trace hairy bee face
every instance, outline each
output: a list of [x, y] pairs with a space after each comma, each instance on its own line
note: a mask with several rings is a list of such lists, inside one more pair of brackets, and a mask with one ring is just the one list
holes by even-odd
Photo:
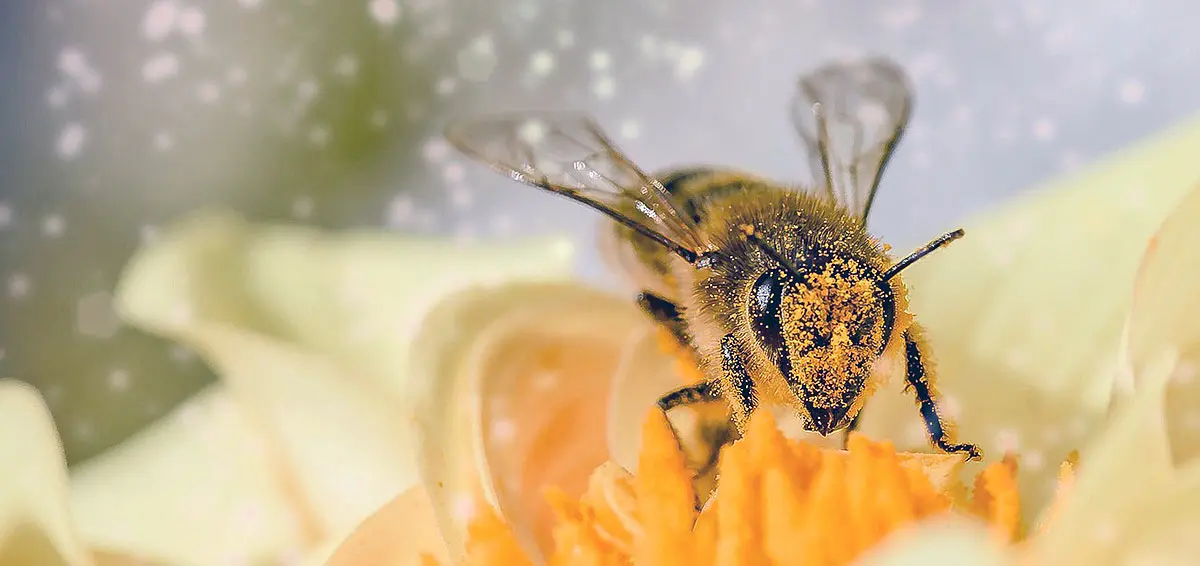
[[853, 416], [851, 412], [869, 380], [874, 363], [886, 345], [894, 312], [894, 299], [890, 288], [875, 271], [851, 258], [831, 258], [801, 270], [799, 279], [782, 271], [769, 271], [760, 276], [750, 288], [749, 313], [754, 333], [767, 357], [773, 360], [808, 419], [809, 429], [827, 435], [847, 425]]

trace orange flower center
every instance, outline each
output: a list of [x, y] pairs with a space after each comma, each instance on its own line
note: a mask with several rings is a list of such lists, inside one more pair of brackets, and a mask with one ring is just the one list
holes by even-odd
[[[556, 489], [547, 494], [557, 520], [551, 564], [625, 564], [654, 565], [799, 563], [813, 565], [844, 565], [897, 530], [919, 520], [950, 513], [970, 514], [987, 522], [1001, 541], [1016, 542], [1022, 537], [1016, 461], [1010, 457], [992, 464], [977, 475], [970, 490], [955, 478], [964, 461], [951, 455], [899, 453], [889, 444], [853, 434], [847, 451], [824, 449], [784, 438], [768, 411], [757, 412], [743, 438], [721, 452], [719, 487], [701, 512], [695, 510], [692, 477], [666, 418], [655, 410], [643, 424], [643, 442], [635, 475], [611, 463], [596, 469], [584, 495], [575, 499]], [[466, 564], [532, 564], [505, 523], [487, 508], [470, 529]]]

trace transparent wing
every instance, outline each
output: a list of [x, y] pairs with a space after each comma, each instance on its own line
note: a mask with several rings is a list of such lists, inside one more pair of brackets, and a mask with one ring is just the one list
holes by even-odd
[[446, 131], [446, 138], [460, 150], [518, 181], [566, 196], [600, 211], [617, 221], [654, 239], [690, 261], [707, 250], [707, 245], [690, 219], [660, 183], [641, 171], [616, 148], [590, 118], [582, 114], [530, 112], [521, 114], [487, 116], [454, 123]]
[[864, 219], [868, 214], [884, 168], [907, 125], [912, 107], [911, 91], [904, 73], [895, 63], [883, 58], [872, 58], [855, 62], [830, 64], [802, 77], [791, 108], [794, 124], [806, 147], [815, 180], [826, 189], [829, 197], [852, 213]]

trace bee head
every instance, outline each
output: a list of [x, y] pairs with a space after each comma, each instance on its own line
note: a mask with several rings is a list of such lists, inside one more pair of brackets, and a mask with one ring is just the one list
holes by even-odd
[[891, 288], [879, 272], [854, 259], [835, 257], [794, 271], [768, 270], [753, 283], [749, 300], [749, 313], [753, 330], [759, 344], [777, 367], [795, 398], [809, 429], [826, 435], [849, 424], [870, 376], [875, 361], [883, 352], [892, 329], [895, 305]]

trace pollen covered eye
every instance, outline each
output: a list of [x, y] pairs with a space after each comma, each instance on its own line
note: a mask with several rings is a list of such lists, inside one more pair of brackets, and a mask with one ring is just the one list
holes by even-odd
[[780, 306], [782, 302], [783, 283], [779, 276], [772, 272], [767, 272], [758, 278], [751, 288], [751, 294], [749, 300], [749, 313], [753, 329], [761, 344], [769, 355], [778, 359], [786, 347], [783, 334], [782, 322], [780, 314]]

